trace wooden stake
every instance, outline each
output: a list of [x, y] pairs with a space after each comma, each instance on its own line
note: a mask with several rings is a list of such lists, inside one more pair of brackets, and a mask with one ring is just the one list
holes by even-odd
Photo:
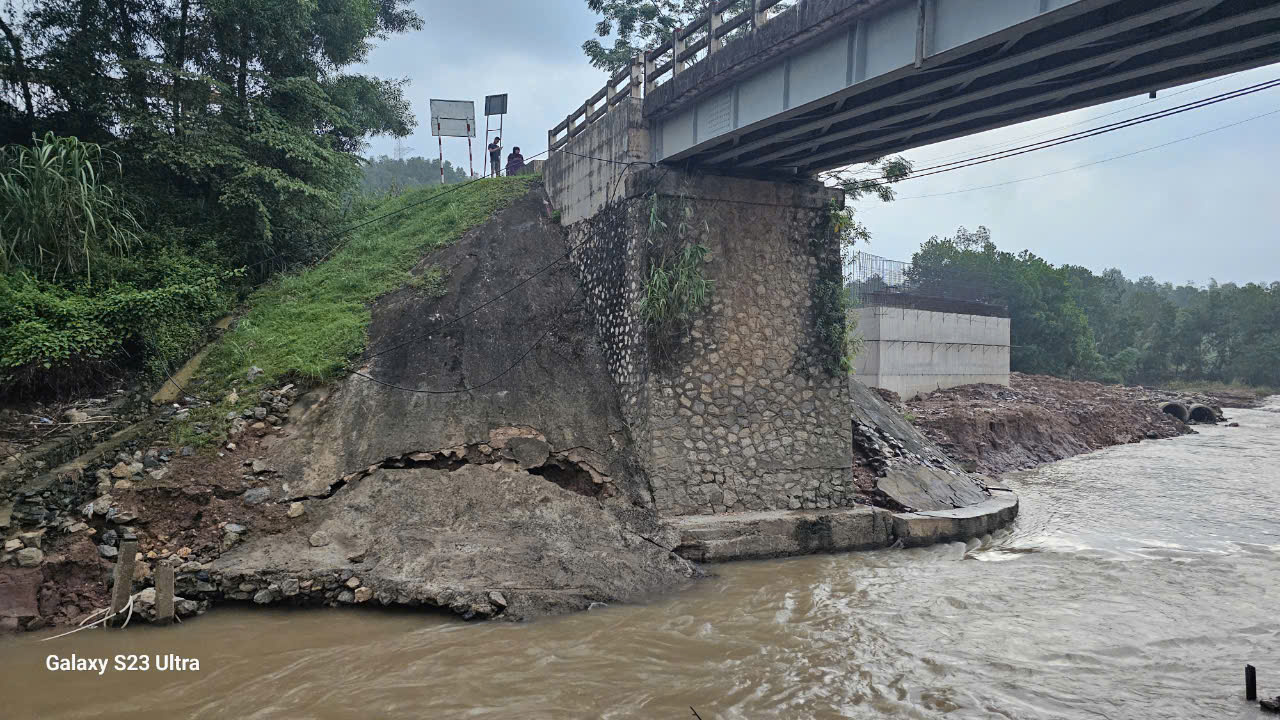
[[1246, 701], [1254, 701], [1257, 699], [1256, 679], [1256, 669], [1251, 665], [1246, 664], [1245, 669]]
[[[120, 546], [118, 558], [114, 570], [114, 583], [112, 589], [110, 611], [111, 615], [117, 613], [124, 609], [128, 603], [131, 595], [134, 568], [138, 544], [136, 541], [123, 541]], [[110, 624], [118, 626], [124, 622], [124, 617], [113, 618]]]

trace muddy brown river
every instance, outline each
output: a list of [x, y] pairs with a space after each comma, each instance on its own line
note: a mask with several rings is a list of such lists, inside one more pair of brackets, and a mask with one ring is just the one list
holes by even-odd
[[[1268, 409], [1227, 411], [1240, 428], [1202, 427], [1197, 435], [1115, 448], [1007, 477], [1022, 499], [1022, 515], [1010, 530], [982, 544], [740, 563], [714, 567], [719, 576], [653, 602], [522, 624], [469, 624], [442, 616], [369, 611], [266, 611], [220, 608], [179, 628], [84, 632], [45, 643], [36, 635], [0, 640], [0, 718], [691, 718], [690, 705], [703, 718], [1269, 718], [1243, 699], [1243, 665], [1257, 665], [1261, 693], [1280, 695], [1280, 397]], [[127, 654], [198, 659], [200, 670], [50, 671], [47, 657], [84, 659]]]

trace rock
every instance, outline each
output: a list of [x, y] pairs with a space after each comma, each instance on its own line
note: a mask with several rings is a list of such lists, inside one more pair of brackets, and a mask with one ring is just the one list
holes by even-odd
[[130, 510], [122, 510], [114, 515], [112, 519], [115, 522], [119, 524], [124, 524], [132, 522], [137, 519], [137, 514]]
[[257, 592], [253, 597], [253, 602], [257, 604], [268, 604], [273, 600], [272, 593], [268, 590], [264, 589]]
[[323, 531], [318, 531], [309, 536], [309, 542], [312, 547], [322, 547], [326, 546], [330, 543], [330, 539], [327, 533]]
[[257, 505], [269, 499], [271, 492], [269, 488], [265, 487], [257, 487], [245, 491], [242, 496], [244, 502], [249, 505]]
[[23, 548], [23, 544], [21, 540], [14, 538], [6, 541], [4, 545], [4, 552], [15, 552]]
[[254, 408], [253, 412], [253, 416], [255, 419], [260, 421], [265, 420], [268, 414], [267, 408], [260, 406]]
[[361, 586], [361, 581], [359, 577], [353, 576], [346, 581], [345, 585], [349, 588], [353, 590]]
[[112, 489], [115, 490], [128, 490], [133, 489], [134, 486], [131, 480], [126, 479], [122, 479], [117, 481], [114, 485]]
[[144, 456], [143, 461], [144, 469], [151, 470], [161, 466], [163, 462], [160, 458], [159, 454], [154, 449], [148, 451]]
[[134, 601], [135, 609], [136, 610], [145, 614], [150, 614], [154, 609], [156, 601], [156, 590], [153, 586], [140, 591]]
[[149, 471], [148, 475], [152, 480], [157, 481], [162, 480], [169, 472], [168, 468], [160, 468]]
[[224, 533], [242, 534], [246, 531], [246, 527], [243, 525], [235, 523], [228, 523], [223, 527]]
[[113, 546], [104, 544], [98, 546], [98, 552], [101, 557], [109, 560], [114, 559], [119, 555], [119, 550]]
[[130, 476], [139, 474], [143, 472], [144, 468], [143, 462], [138, 461], [129, 464], [128, 468]]
[[237, 447], [236, 443], [232, 442], [228, 442], [225, 447], [225, 449], [232, 452], [236, 451]]
[[78, 522], [67, 527], [66, 532], [70, 534], [81, 532], [88, 529], [88, 525], [83, 522]]
[[286, 597], [291, 597], [300, 593], [300, 585], [297, 579], [289, 578], [291, 579], [286, 579], [281, 582], [281, 592]]
[[89, 414], [77, 409], [72, 409], [64, 413], [64, 420], [69, 423], [82, 423], [88, 421], [90, 418]]
[[544, 441], [527, 437], [515, 437], [508, 441], [508, 446], [522, 469], [538, 468], [546, 462], [552, 447]]
[[262, 369], [254, 365], [246, 372], [246, 380], [251, 381], [264, 373]]
[[354, 592], [353, 598], [356, 603], [362, 603], [367, 601], [373, 597], [373, 590], [368, 587], [359, 587]]
[[1280, 713], [1280, 696], [1277, 696], [1271, 699], [1264, 699], [1259, 701], [1259, 704], [1262, 709], [1274, 713]]
[[488, 595], [489, 599], [494, 605], [505, 608], [508, 604], [504, 595], [498, 591], [491, 591]]
[[130, 464], [122, 461], [118, 463], [111, 469], [110, 474], [117, 479], [129, 478], [132, 473], [130, 469]]
[[116, 545], [118, 538], [118, 532], [113, 529], [112, 530], [108, 530], [102, 535], [101, 540], [102, 544], [112, 546]]
[[607, 603], [595, 601], [590, 603], [588, 607], [588, 611], [593, 611], [607, 608], [608, 607]]
[[265, 461], [258, 459], [252, 460], [251, 469], [256, 474], [260, 474], [268, 471], [269, 467]]
[[353, 603], [355, 599], [355, 595], [353, 591], [349, 590], [344, 590], [338, 594], [337, 601], [341, 603]]
[[24, 548], [15, 554], [19, 567], [34, 567], [39, 565], [44, 559], [44, 555], [43, 551], [37, 548]]
[[254, 423], [249, 427], [255, 430], [265, 430], [266, 426], [264, 422], [259, 421]]
[[1229, 423], [1228, 423], [1224, 426], [1227, 427], [1232, 428], [1236, 428], [1240, 427], [1239, 423], [1234, 421]]
[[192, 554], [191, 548], [185, 546], [178, 549], [175, 554], [180, 558], [184, 559], [188, 557]]
[[184, 446], [179, 450], [179, 455], [183, 457], [189, 457], [195, 454], [193, 447], [189, 446]]
[[176, 609], [178, 614], [182, 616], [188, 616], [196, 614], [200, 610], [200, 605], [195, 600], [183, 599], [176, 602]]
[[300, 517], [304, 514], [305, 510], [304, 506], [302, 502], [292, 502], [289, 507], [287, 513], [287, 517], [292, 518], [296, 518]]
[[173, 414], [172, 419], [176, 421], [184, 421], [190, 418], [190, 409], [184, 408], [177, 411]]
[[224, 534], [220, 546], [222, 551], [225, 552], [235, 545], [240, 539], [239, 533], [229, 532]]

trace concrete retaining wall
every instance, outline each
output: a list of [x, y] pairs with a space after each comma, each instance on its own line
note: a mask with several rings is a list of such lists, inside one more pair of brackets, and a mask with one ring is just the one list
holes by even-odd
[[550, 153], [543, 168], [545, 186], [554, 208], [561, 213], [561, 223], [568, 225], [592, 217], [609, 201], [622, 193], [620, 178], [629, 172], [628, 163], [649, 161], [650, 147], [648, 127], [643, 117], [640, 99], [628, 99], [622, 101], [602, 117], [587, 127], [563, 147]]
[[855, 376], [864, 384], [896, 392], [905, 399], [924, 392], [974, 383], [1009, 384], [1010, 320], [1006, 318], [889, 307], [866, 307], [858, 309], [858, 333], [864, 338], [864, 348], [855, 361]]
[[676, 518], [671, 521], [682, 537], [674, 552], [687, 559], [698, 562], [717, 562], [790, 556], [814, 553], [882, 549], [892, 547], [919, 547], [937, 543], [970, 540], [998, 530], [1016, 519], [1019, 507], [1017, 495], [1007, 491], [997, 491], [986, 501], [961, 509], [911, 513], [864, 506], [824, 511], [764, 512]]

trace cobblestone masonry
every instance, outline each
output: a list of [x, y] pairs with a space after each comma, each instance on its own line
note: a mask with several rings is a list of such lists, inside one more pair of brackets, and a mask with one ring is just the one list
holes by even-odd
[[[632, 172], [619, 199], [589, 220], [571, 226], [570, 243], [584, 245], [573, 253], [597, 327], [608, 348], [610, 370], [623, 396], [624, 410], [660, 511], [669, 515], [707, 514], [732, 511], [843, 507], [852, 504], [850, 402], [846, 381], [824, 370], [823, 351], [815, 332], [814, 292], [822, 270], [838, 269], [839, 252], [826, 230], [828, 206], [835, 193], [813, 184], [794, 184], [686, 174], [661, 169]], [[650, 354], [638, 311], [648, 259], [651, 194], [674, 204], [690, 230], [686, 239], [711, 249], [704, 273], [715, 283], [710, 305], [696, 321], [669, 363], [661, 367]]]

